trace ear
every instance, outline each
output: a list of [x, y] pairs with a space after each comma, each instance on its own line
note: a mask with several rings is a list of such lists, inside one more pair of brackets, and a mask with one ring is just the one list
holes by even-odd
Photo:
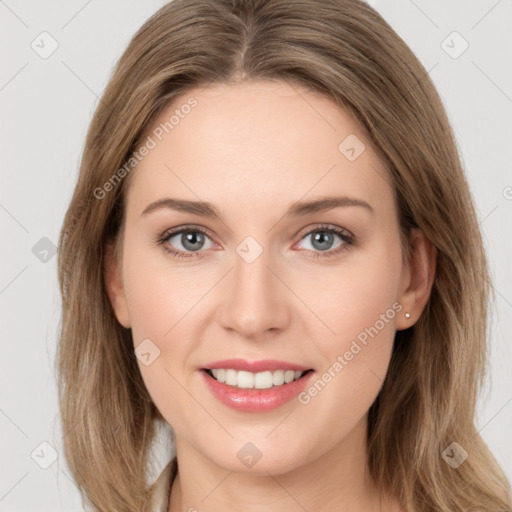
[[122, 279], [121, 264], [120, 258], [116, 257], [114, 244], [108, 244], [105, 257], [105, 280], [108, 296], [117, 319], [122, 326], [126, 328], [131, 328], [130, 317]]
[[[437, 259], [437, 251], [434, 245], [430, 242], [422, 231], [418, 227], [411, 230], [409, 241], [410, 247], [410, 253], [408, 265], [404, 265], [398, 301], [402, 304], [403, 308], [396, 322], [396, 329], [399, 330], [408, 328], [415, 323], [420, 316], [430, 296], [435, 274]], [[404, 313], [409, 313], [410, 317], [406, 318]]]

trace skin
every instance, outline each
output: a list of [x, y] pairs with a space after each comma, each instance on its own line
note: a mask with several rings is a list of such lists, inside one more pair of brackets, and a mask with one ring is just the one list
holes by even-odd
[[[175, 431], [179, 471], [172, 488], [169, 510], [239, 510], [243, 511], [342, 510], [360, 511], [399, 510], [398, 501], [378, 492], [365, 467], [367, 412], [379, 392], [388, 367], [395, 333], [414, 324], [429, 298], [435, 266], [435, 251], [419, 229], [410, 234], [411, 256], [408, 262], [402, 259], [397, 212], [392, 189], [385, 170], [356, 121], [326, 97], [281, 82], [251, 82], [189, 90], [173, 101], [146, 132], [146, 136], [191, 97], [199, 102], [143, 160], [130, 175], [119, 260], [108, 257], [107, 280], [109, 295], [119, 323], [132, 329], [134, 347], [149, 337], [161, 353], [148, 367], [139, 361], [140, 372], [156, 406]], [[395, 302], [403, 307], [307, 405], [294, 400], [273, 411], [258, 413], [237, 412], [220, 403], [207, 389], [198, 369], [216, 360], [239, 357], [251, 360], [280, 359], [313, 368], [320, 377], [350, 346], [359, 333], [376, 322]], [[203, 246], [189, 258], [177, 259], [155, 241], [167, 230], [192, 225], [208, 229]], [[282, 217], [290, 203], [332, 195], [346, 195], [367, 201], [375, 213], [355, 205], [301, 217]], [[310, 232], [322, 223], [346, 229], [357, 238], [338, 255], [316, 259], [312, 256], [323, 251]], [[142, 215], [148, 204], [166, 197], [212, 202], [223, 218], [208, 218], [164, 208]], [[337, 148], [348, 134], [355, 134], [367, 147], [355, 161], [349, 161]], [[250, 265], [235, 250], [249, 234], [264, 250]], [[248, 441], [254, 444], [263, 456], [252, 468], [245, 467], [236, 454]], [[181, 234], [168, 239], [167, 245], [187, 253]], [[330, 252], [346, 242], [334, 234]]]

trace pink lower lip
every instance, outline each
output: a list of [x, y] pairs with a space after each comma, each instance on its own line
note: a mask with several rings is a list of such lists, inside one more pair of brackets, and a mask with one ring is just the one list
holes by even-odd
[[241, 389], [219, 382], [203, 370], [200, 371], [209, 389], [216, 398], [229, 407], [238, 411], [251, 412], [263, 412], [275, 409], [290, 401], [300, 393], [306, 386], [315, 372], [310, 372], [296, 381], [267, 389], [258, 390], [254, 389]]

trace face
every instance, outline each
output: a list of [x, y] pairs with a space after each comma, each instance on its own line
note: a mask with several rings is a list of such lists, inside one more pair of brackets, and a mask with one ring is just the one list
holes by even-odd
[[[397, 212], [389, 178], [357, 122], [328, 98], [283, 83], [255, 82], [238, 85], [220, 85], [191, 90], [174, 100], [144, 135], [143, 143], [152, 148], [130, 175], [123, 232], [121, 261], [109, 274], [109, 292], [118, 320], [132, 331], [141, 374], [154, 403], [175, 432], [178, 449], [185, 446], [211, 462], [232, 471], [276, 474], [291, 470], [346, 446], [353, 432], [365, 426], [367, 412], [379, 392], [389, 364], [394, 336], [406, 309], [408, 274], [402, 260]], [[207, 202], [216, 215], [208, 215], [208, 209], [193, 203]], [[330, 209], [317, 202], [331, 197]], [[175, 114], [166, 130], [161, 127]]]

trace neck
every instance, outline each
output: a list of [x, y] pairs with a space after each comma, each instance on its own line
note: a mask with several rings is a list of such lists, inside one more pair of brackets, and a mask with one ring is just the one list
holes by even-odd
[[232, 472], [217, 465], [196, 450], [190, 444], [176, 437], [176, 448], [178, 463], [178, 473], [172, 485], [169, 512], [176, 512], [186, 510], [206, 510], [213, 512], [229, 510], [233, 511], [256, 512], [275, 510], [282, 512], [305, 510], [339, 511], [343, 510], [376, 512], [398, 510], [396, 506], [382, 499], [367, 470], [366, 457], [366, 415], [355, 428], [338, 444], [316, 459], [308, 460], [306, 454], [304, 463], [284, 473], [276, 474], [267, 471], [258, 475]]

